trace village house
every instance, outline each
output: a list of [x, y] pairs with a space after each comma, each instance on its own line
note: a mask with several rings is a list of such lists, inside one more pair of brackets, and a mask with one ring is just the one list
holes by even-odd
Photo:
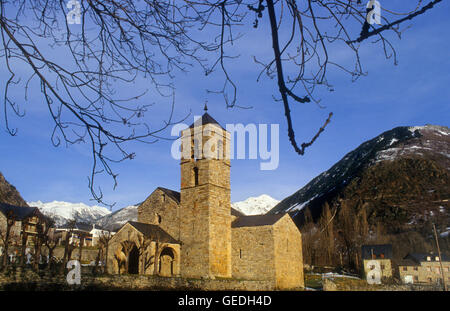
[[[298, 288], [304, 286], [301, 233], [288, 214], [245, 216], [231, 207], [230, 196], [230, 133], [221, 127], [206, 111], [201, 118], [201, 124], [196, 122], [181, 133], [182, 151], [183, 155], [180, 161], [181, 179], [180, 192], [161, 187], [154, 190], [143, 203], [138, 206], [138, 222], [129, 222], [119, 229], [115, 236], [110, 241], [108, 261], [109, 273], [134, 273], [188, 278], [260, 280], [272, 282], [275, 288]], [[210, 150], [209, 156], [201, 156], [201, 151]]]
[[113, 235], [114, 233], [111, 232], [93, 224], [80, 223], [76, 223], [72, 225], [68, 223], [55, 229], [55, 235], [59, 241], [60, 246], [66, 239], [66, 235], [69, 234], [69, 243], [78, 246], [83, 242], [83, 246], [97, 246], [100, 237], [104, 234], [109, 235], [109, 234]]
[[4, 256], [4, 249], [3, 240], [6, 236], [8, 229], [8, 222], [9, 224], [9, 237], [7, 240], [10, 247], [8, 252], [9, 260], [14, 262], [19, 253], [19, 249], [23, 244], [24, 240], [27, 246], [34, 246], [34, 244], [39, 232], [44, 232], [47, 225], [47, 218], [41, 213], [37, 207], [20, 206], [16, 206], [5, 203], [0, 203], [0, 234], [2, 235], [2, 239], [0, 239], [0, 256]]
[[[380, 272], [381, 279], [391, 278], [393, 276], [392, 261], [393, 252], [392, 251], [392, 244], [380, 244], [378, 245], [363, 245], [361, 249], [362, 260], [363, 262], [364, 273], [366, 277], [370, 271], [377, 269], [377, 265]], [[371, 273], [369, 277], [375, 278], [375, 274]]]
[[424, 253], [411, 253], [404, 257], [404, 258], [399, 265], [399, 274], [403, 283], [410, 284], [438, 284], [442, 283], [442, 277], [444, 277], [446, 282], [450, 284], [450, 257], [445, 254], [441, 254], [443, 271], [442, 270], [438, 255], [431, 253], [428, 254]]
[[39, 221], [45, 221], [45, 216], [41, 213], [37, 207], [19, 206], [15, 206], [5, 203], [0, 203], [0, 232], [6, 233], [8, 218], [13, 224], [10, 230], [10, 242], [14, 245], [22, 245], [22, 238], [24, 234], [27, 236], [27, 245], [33, 245], [37, 234], [38, 233], [37, 228]]

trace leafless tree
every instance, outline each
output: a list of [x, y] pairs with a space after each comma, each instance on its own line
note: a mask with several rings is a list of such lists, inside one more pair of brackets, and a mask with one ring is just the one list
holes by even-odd
[[23, 219], [21, 223], [21, 249], [20, 264], [21, 266], [25, 266], [26, 260], [26, 252], [28, 237], [29, 236], [27, 230], [27, 229], [29, 225], [29, 218], [25, 218], [27, 219]]
[[79, 254], [79, 258], [80, 264], [82, 261], [82, 257], [84, 245], [89, 234], [88, 233], [81, 230], [77, 231], [77, 234], [79, 242], [78, 246]]
[[71, 258], [72, 253], [76, 246], [74, 244], [72, 237], [76, 224], [76, 220], [74, 219], [70, 220], [67, 224], [68, 229], [66, 232], [64, 244], [64, 253], [62, 261], [62, 265], [60, 269], [60, 273], [64, 273], [67, 263]]
[[3, 253], [2, 264], [1, 268], [2, 270], [6, 268], [8, 264], [8, 254], [9, 246], [11, 241], [12, 229], [15, 223], [15, 217], [14, 212], [10, 210], [7, 214], [6, 217], [6, 225], [4, 228], [0, 228], [0, 238], [2, 242], [3, 246]]
[[102, 231], [98, 239], [98, 245], [99, 249], [95, 264], [93, 271], [94, 275], [96, 273], [99, 262], [100, 261], [104, 262], [103, 263], [103, 273], [107, 273], [107, 266], [109, 247], [109, 243], [111, 239], [113, 236], [110, 231]]
[[[126, 240], [120, 243], [122, 247], [122, 251], [125, 255], [126, 259], [125, 266], [125, 273], [129, 273], [128, 272], [129, 255], [135, 245], [135, 243], [129, 240]], [[120, 272], [120, 262], [118, 258], [117, 258], [119, 265], [119, 274]]]
[[50, 232], [51, 234], [51, 229], [54, 224], [53, 220], [42, 215], [43, 214], [39, 214], [35, 216], [37, 216], [36, 231], [36, 235], [34, 239], [34, 268], [37, 272], [39, 269], [39, 264], [41, 260], [42, 254], [42, 246], [46, 244], [46, 242], [49, 238]]
[[[88, 184], [95, 199], [102, 202], [102, 190], [94, 188], [96, 174], [103, 172], [112, 176], [116, 185], [116, 176], [111, 167], [112, 163], [134, 158], [135, 154], [129, 150], [131, 141], [153, 143], [162, 138], [163, 131], [173, 124], [174, 92], [173, 78], [176, 72], [186, 72], [196, 64], [208, 75], [217, 70], [222, 71], [224, 82], [223, 87], [210, 92], [222, 94], [227, 107], [245, 107], [237, 100], [237, 84], [227, 66], [238, 56], [231, 53], [240, 36], [240, 29], [266, 26], [259, 22], [267, 17], [267, 37], [272, 39], [260, 43], [274, 52], [269, 60], [254, 59], [256, 66], [262, 66], [257, 81], [264, 74], [277, 81], [279, 92], [277, 100], [283, 106], [290, 142], [297, 153], [303, 155], [306, 148], [312, 145], [331, 120], [332, 112], [311, 139], [299, 144], [296, 140], [291, 112], [291, 103], [315, 103], [322, 107], [318, 98], [313, 93], [319, 86], [331, 91], [333, 87], [328, 79], [329, 68], [334, 67], [348, 74], [355, 80], [365, 74], [359, 53], [361, 42], [370, 39], [381, 48], [386, 58], [398, 59], [388, 32], [401, 36], [400, 26], [434, 8], [441, 0], [415, 0], [405, 12], [395, 12], [383, 7], [382, 25], [368, 24], [366, 4], [359, 0], [218, 0], [174, 1], [90, 0], [74, 1], [80, 5], [80, 25], [70, 25], [71, 16], [65, 0], [0, 0], [0, 53], [9, 75], [6, 79], [3, 100], [5, 125], [10, 134], [14, 135], [18, 132], [10, 124], [10, 114], [23, 115], [23, 108], [14, 97], [14, 88], [24, 89], [27, 101], [32, 83], [39, 83], [42, 96], [54, 123], [51, 139], [54, 145], [88, 142], [91, 146], [93, 162]], [[166, 120], [160, 124], [147, 124], [145, 117], [151, 105], [139, 102], [146, 89], [131, 98], [121, 98], [116, 90], [127, 85], [134, 85], [140, 79], [146, 79], [152, 83], [152, 92], [163, 97], [155, 97], [155, 102], [164, 97], [172, 97], [171, 108]], [[336, 49], [347, 49], [354, 57], [354, 64], [350, 67], [334, 58]], [[63, 60], [54, 57], [56, 52]]]
[[152, 242], [150, 238], [143, 234], [139, 234], [137, 237], [138, 243], [137, 247], [139, 254], [141, 270], [140, 272], [141, 274], [145, 274], [145, 272], [148, 266], [148, 262], [150, 261], [150, 257], [154, 258], [154, 256], [148, 256], [148, 249]]
[[59, 240], [55, 235], [55, 234], [54, 230], [51, 230], [44, 240], [44, 243], [47, 249], [48, 253], [48, 262], [47, 269], [51, 272], [54, 264], [54, 251], [58, 244]]

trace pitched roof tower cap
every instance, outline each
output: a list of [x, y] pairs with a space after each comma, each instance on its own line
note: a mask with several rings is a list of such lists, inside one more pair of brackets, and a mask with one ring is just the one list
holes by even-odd
[[[201, 120], [201, 125], [212, 124], [214, 124], [224, 129], [213, 117], [206, 112], [202, 115]], [[195, 121], [193, 124], [191, 124], [190, 128], [193, 128], [198, 125], [197, 124]], [[206, 110], [207, 110], [206, 104], [205, 106]]]

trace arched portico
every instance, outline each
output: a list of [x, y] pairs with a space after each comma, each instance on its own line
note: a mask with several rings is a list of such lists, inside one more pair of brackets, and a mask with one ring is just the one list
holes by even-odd
[[180, 266], [179, 254], [173, 247], [169, 246], [164, 246], [159, 256], [158, 267], [158, 275], [168, 277], [179, 275], [179, 264]]

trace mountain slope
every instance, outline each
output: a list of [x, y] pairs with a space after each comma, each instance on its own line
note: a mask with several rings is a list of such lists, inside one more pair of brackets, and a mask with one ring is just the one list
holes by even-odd
[[449, 187], [450, 181], [450, 131], [448, 127], [428, 125], [412, 127], [398, 127], [384, 133], [362, 144], [357, 148], [346, 155], [328, 170], [318, 176], [305, 186], [292, 195], [286, 198], [268, 213], [290, 212], [298, 224], [302, 223], [305, 207], [309, 208], [314, 219], [318, 218], [325, 202], [337, 204], [343, 200], [358, 201], [360, 205], [364, 204], [369, 205], [372, 216], [386, 221], [390, 218], [399, 225], [413, 221], [426, 211], [437, 211], [442, 207], [448, 210]]
[[60, 201], [56, 201], [45, 203], [39, 201], [35, 202], [28, 202], [29, 206], [38, 207], [41, 212], [45, 215], [55, 220], [55, 224], [59, 226], [74, 218], [77, 213], [77, 222], [92, 223], [104, 216], [111, 214], [111, 212], [107, 208], [99, 206], [89, 206], [83, 203], [73, 203]]
[[1, 172], [0, 173], [0, 202], [2, 203], [6, 203], [11, 205], [20, 206], [28, 206], [26, 202], [21, 196], [17, 189], [7, 181]]
[[131, 205], [116, 211], [112, 213], [102, 217], [96, 220], [95, 223], [103, 228], [115, 231], [128, 221], [137, 221], [138, 211], [138, 205]]
[[268, 195], [264, 194], [257, 197], [250, 197], [244, 201], [236, 202], [231, 204], [232, 208], [233, 208], [246, 215], [259, 215], [264, 214], [273, 208], [273, 207], [280, 202]]

